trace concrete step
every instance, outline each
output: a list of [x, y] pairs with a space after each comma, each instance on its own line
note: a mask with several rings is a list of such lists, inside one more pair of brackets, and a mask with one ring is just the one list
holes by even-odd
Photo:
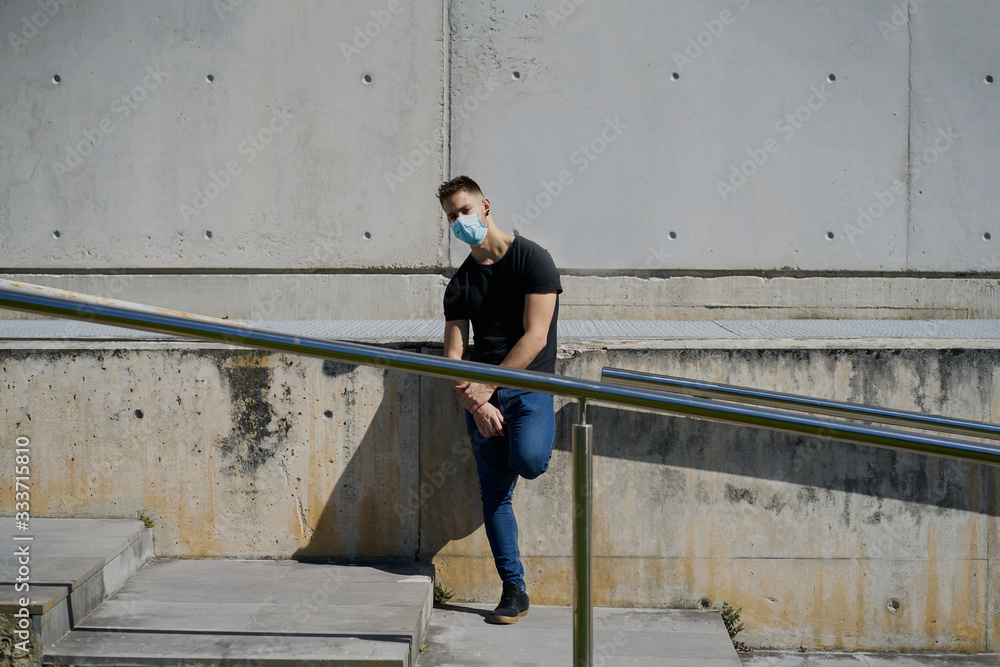
[[[8, 547], [0, 551], [0, 614], [17, 619], [22, 598], [29, 598], [28, 612], [30, 616], [31, 636], [28, 643], [37, 654], [52, 645], [91, 612], [107, 597], [116, 591], [153, 557], [152, 533], [141, 521], [124, 519], [30, 518], [27, 530], [18, 530], [13, 516], [6, 516], [0, 524], [0, 538]], [[15, 638], [14, 645], [22, 638]]]
[[1000, 654], [957, 654], [927, 653], [917, 654], [874, 652], [840, 653], [835, 652], [757, 651], [743, 658], [743, 667], [997, 667], [1000, 663]]
[[[490, 625], [485, 619], [496, 604], [455, 604], [437, 606], [424, 644], [428, 646], [418, 657], [417, 667], [571, 666], [573, 655], [573, 610], [567, 607], [531, 606], [528, 614], [513, 625]], [[594, 608], [594, 647], [593, 664], [608, 667], [622, 665], [668, 667], [739, 667], [741, 663], [718, 611], [608, 608]]]
[[412, 667], [429, 621], [433, 602], [433, 587], [430, 566], [418, 564], [361, 565], [283, 560], [195, 560], [155, 559], [45, 654], [43, 665], [174, 665], [207, 664], [300, 665], [305, 664]]

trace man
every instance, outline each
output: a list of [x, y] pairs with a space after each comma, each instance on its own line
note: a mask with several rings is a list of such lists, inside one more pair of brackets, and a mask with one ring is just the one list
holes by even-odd
[[[547, 250], [524, 237], [507, 234], [498, 229], [491, 215], [491, 204], [475, 181], [464, 175], [442, 184], [437, 195], [455, 236], [471, 246], [471, 252], [446, 287], [444, 302], [445, 326], [444, 347], [447, 358], [462, 359], [468, 347], [470, 320], [476, 335], [471, 360], [513, 368], [555, 372], [558, 294], [562, 291], [558, 272]], [[452, 381], [452, 385], [460, 397], [479, 475], [486, 532], [503, 587], [499, 605], [488, 618], [491, 623], [513, 624], [527, 613], [529, 604], [517, 542], [518, 532], [511, 501], [517, 476], [532, 480], [547, 470], [554, 443], [555, 427], [552, 395], [471, 382]]]

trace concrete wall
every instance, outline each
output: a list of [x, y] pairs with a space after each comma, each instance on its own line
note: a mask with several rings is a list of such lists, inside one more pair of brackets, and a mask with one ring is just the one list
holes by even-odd
[[[0, 350], [0, 381], [6, 389], [0, 420], [0, 441], [11, 444], [19, 435], [31, 439], [31, 512], [36, 516], [152, 517], [157, 554], [173, 556], [416, 558], [435, 562], [439, 577], [462, 600], [493, 601], [499, 587], [482, 524], [477, 479], [460, 408], [445, 381], [282, 355], [229, 349], [202, 343], [7, 341]], [[600, 605], [677, 606], [729, 602], [744, 609], [746, 640], [755, 646], [996, 651], [1000, 641], [1000, 478], [987, 466], [592, 405], [588, 418], [595, 426], [595, 597]], [[557, 372], [595, 380], [604, 364], [996, 422], [1000, 415], [1000, 346], [988, 342], [961, 349], [851, 349], [850, 344], [724, 343], [621, 344], [563, 347]], [[576, 403], [558, 400], [557, 448], [547, 474], [519, 485], [515, 497], [529, 588], [536, 604], [568, 604], [571, 600], [569, 435]], [[12, 477], [0, 487], [0, 508], [10, 512], [14, 502]], [[0, 466], [11, 470], [13, 447], [0, 447]]]
[[[655, 279], [682, 275], [697, 317], [708, 317], [706, 302], [756, 318], [763, 299], [778, 317], [869, 316], [874, 303], [891, 302], [887, 317], [924, 317], [929, 309], [995, 318], [995, 300], [961, 292], [928, 303], [907, 288], [906, 277], [1000, 274], [992, 199], [1000, 166], [993, 121], [998, 111], [1000, 62], [993, 46], [1000, 7], [988, 0], [953, 3], [881, 0], [731, 0], [607, 3], [582, 0], [394, 0], [154, 1], [8, 0], [0, 12], [0, 272], [64, 288], [85, 279], [102, 295], [136, 301], [151, 287], [155, 303], [221, 316], [279, 301], [286, 318], [309, 319], [332, 306], [345, 318], [439, 314], [438, 285], [468, 250], [445, 233], [433, 190], [444, 177], [468, 171], [485, 185], [500, 226], [538, 240], [598, 300], [614, 300], [623, 278], [644, 281], [645, 308], [632, 308], [632, 317], [689, 317]], [[406, 280], [435, 298], [413, 305]], [[743, 288], [752, 279], [780, 283], [759, 292]], [[207, 287], [230, 278], [236, 294]], [[359, 283], [376, 298], [351, 299]], [[786, 284], [782, 276], [819, 278]]]
[[[431, 225], [421, 234], [412, 233], [412, 220], [436, 220], [433, 192], [441, 176], [443, 134], [441, 122], [443, 41], [440, 3], [396, 3], [365, 49], [345, 54], [340, 45], [369, 23], [377, 3], [306, 1], [258, 2], [136, 1], [101, 3], [28, 1], [3, 3], [0, 32], [20, 38], [4, 43], [0, 104], [4, 109], [4, 263], [6, 267], [171, 269], [281, 269], [440, 266], [444, 231]], [[417, 142], [427, 150], [427, 168], [395, 187], [390, 198], [383, 176], [393, 157], [407, 154]], [[51, 3], [53, 14], [31, 39], [24, 37], [35, 16]]]

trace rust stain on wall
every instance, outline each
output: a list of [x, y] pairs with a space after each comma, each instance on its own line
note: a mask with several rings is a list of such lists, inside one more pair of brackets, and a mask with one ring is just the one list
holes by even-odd
[[933, 525], [929, 525], [927, 531], [927, 571], [926, 594], [924, 614], [924, 626], [923, 631], [925, 636], [936, 640], [940, 630], [937, 626], [939, 607], [938, 600], [939, 584], [938, 569], [939, 571], [937, 536]]

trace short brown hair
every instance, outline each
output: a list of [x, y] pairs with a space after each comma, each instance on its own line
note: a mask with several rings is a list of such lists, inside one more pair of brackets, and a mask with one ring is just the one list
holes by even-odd
[[481, 188], [474, 180], [467, 176], [461, 175], [450, 180], [442, 184], [438, 189], [437, 194], [439, 201], [443, 204], [445, 200], [458, 192], [465, 191], [475, 194], [482, 198], [483, 194]]

